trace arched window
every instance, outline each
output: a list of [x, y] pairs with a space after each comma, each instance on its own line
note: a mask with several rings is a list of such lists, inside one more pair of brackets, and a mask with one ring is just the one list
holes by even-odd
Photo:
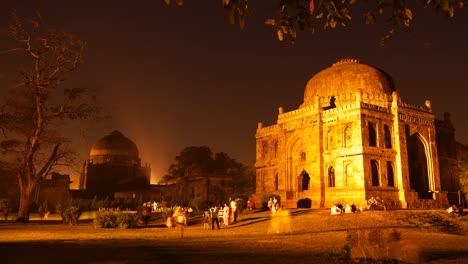
[[266, 159], [268, 151], [268, 146], [267, 142], [264, 142], [262, 148], [262, 156], [265, 160]]
[[262, 191], [266, 191], [265, 181], [265, 177], [264, 173], [261, 173], [262, 188]]
[[330, 128], [327, 133], [327, 140], [326, 149], [328, 150], [332, 148], [333, 146], [333, 130], [334, 129]]
[[368, 123], [369, 142], [369, 146], [373, 146], [373, 147], [377, 146], [377, 135], [376, 131], [375, 124], [371, 122]]
[[275, 176], [274, 187], [275, 185], [275, 190], [278, 190], [278, 184], [279, 180], [278, 177], [278, 173], [276, 173]]
[[300, 156], [300, 160], [301, 162], [305, 162], [306, 160], [306, 153], [305, 152], [301, 152]]
[[274, 148], [274, 158], [277, 158], [278, 156], [278, 141], [275, 141]]
[[384, 130], [385, 146], [387, 148], [392, 148], [392, 141], [391, 132], [389, 126], [385, 125], [384, 126]]
[[346, 164], [345, 167], [345, 175], [344, 179], [343, 186], [348, 186], [348, 179], [351, 178], [352, 178], [353, 173], [353, 169], [351, 164]]
[[301, 186], [299, 186], [299, 191], [302, 191], [309, 190], [310, 178], [310, 177], [306, 171], [304, 169], [299, 176], [299, 184], [300, 182]]
[[394, 172], [392, 163], [389, 160], [387, 163], [387, 170], [388, 182], [388, 186], [391, 187], [395, 187], [394, 176]]
[[334, 169], [331, 165], [328, 169], [328, 187], [335, 187], [335, 174]]
[[379, 170], [378, 161], [376, 160], [371, 160], [371, 164], [372, 182], [372, 186], [380, 186], [380, 179]]
[[350, 147], [351, 145], [351, 130], [350, 126], [346, 126], [344, 130], [344, 147]]

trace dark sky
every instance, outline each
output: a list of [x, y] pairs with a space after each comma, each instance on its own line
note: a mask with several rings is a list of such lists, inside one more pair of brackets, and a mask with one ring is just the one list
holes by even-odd
[[[425, 99], [431, 99], [434, 112], [441, 119], [444, 112], [450, 112], [457, 130], [456, 137], [459, 142], [468, 144], [467, 100], [468, 96], [468, 8], [456, 10], [456, 16], [453, 21], [417, 7], [414, 14], [415, 20], [409, 30], [402, 31], [383, 49], [378, 42], [385, 32], [385, 25], [365, 26], [360, 16], [356, 15], [351, 28], [316, 32], [299, 32], [296, 45], [278, 41], [272, 27], [262, 22], [274, 13], [275, 1], [250, 1], [256, 10], [255, 15], [248, 20], [244, 32], [228, 23], [228, 18], [219, 1], [186, 1], [183, 7], [166, 7], [162, 0], [83, 0], [77, 1], [47, 0], [21, 1], [3, 0], [0, 5], [0, 25], [6, 25], [8, 11], [15, 6], [21, 16], [30, 16], [36, 8], [50, 27], [76, 34], [88, 43], [85, 62], [65, 85], [84, 86], [97, 90], [99, 100], [105, 111], [112, 115], [112, 119], [96, 123], [80, 123], [69, 129], [74, 149], [80, 154], [81, 160], [86, 159], [92, 144], [113, 130], [119, 130], [138, 145], [142, 162], [151, 162], [154, 183], [160, 178], [184, 147], [206, 145], [216, 152], [222, 151], [249, 166], [253, 166], [255, 154], [255, 131], [259, 120], [270, 126], [276, 121], [279, 105], [287, 111], [294, 110], [302, 103], [305, 85], [312, 76], [343, 57], [351, 56], [385, 71], [394, 78], [398, 90], [405, 101], [423, 106]], [[0, 88], [5, 90], [14, 86], [15, 61], [11, 55], [1, 55], [0, 60]], [[5, 38], [0, 37], [0, 48], [5, 49]], [[81, 129], [86, 130], [85, 137], [77, 133]]]

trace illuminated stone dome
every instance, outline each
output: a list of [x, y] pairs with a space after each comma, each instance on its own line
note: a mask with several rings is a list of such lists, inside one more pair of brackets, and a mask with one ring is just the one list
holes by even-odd
[[126, 137], [119, 131], [114, 131], [99, 140], [92, 146], [89, 159], [96, 163], [116, 162], [117, 161], [120, 163], [128, 163], [139, 164], [139, 156], [138, 149], [136, 145], [133, 141]]
[[361, 89], [363, 93], [376, 94], [386, 94], [391, 95], [395, 89], [393, 80], [388, 74], [374, 67], [365, 64], [361, 64], [358, 60], [350, 58], [343, 58], [330, 67], [323, 70], [311, 78], [307, 83], [304, 94], [304, 104], [314, 103], [314, 96], [325, 97], [329, 97], [344, 94], [355, 94], [358, 89]]

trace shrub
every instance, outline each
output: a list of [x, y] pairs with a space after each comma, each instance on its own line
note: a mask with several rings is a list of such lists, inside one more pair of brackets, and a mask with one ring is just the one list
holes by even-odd
[[297, 208], [311, 208], [312, 206], [312, 200], [308, 198], [306, 198], [298, 200], [297, 204]]
[[126, 229], [135, 227], [140, 219], [140, 216], [137, 214], [131, 213], [128, 211], [121, 211], [120, 209], [106, 208], [99, 208], [99, 209], [94, 220], [94, 226], [101, 228], [126, 228]]
[[131, 213], [128, 211], [120, 211], [120, 213], [117, 213], [117, 219], [118, 227], [127, 229], [136, 227], [140, 217], [138, 214]]
[[74, 206], [70, 206], [64, 210], [61, 215], [62, 217], [63, 222], [72, 225], [76, 225], [80, 216], [81, 216], [81, 211], [78, 207]]
[[8, 199], [4, 198], [5, 199], [0, 199], [0, 209], [9, 207], [9, 203]]
[[61, 214], [62, 210], [63, 209], [62, 204], [61, 202], [57, 202], [57, 204], [55, 206], [55, 213], [60, 214]]
[[196, 197], [189, 202], [189, 206], [194, 208], [198, 210], [202, 210], [204, 208], [208, 206], [207, 201], [204, 199], [200, 197]]

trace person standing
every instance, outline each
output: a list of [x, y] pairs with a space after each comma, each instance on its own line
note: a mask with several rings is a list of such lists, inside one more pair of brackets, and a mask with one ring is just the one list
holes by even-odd
[[270, 198], [267, 204], [268, 207], [270, 212], [272, 211], [273, 201], [273, 200], [274, 199]]
[[237, 204], [236, 200], [232, 199], [230, 203], [231, 213], [231, 219], [232, 223], [236, 223], [237, 221]]
[[208, 230], [211, 229], [210, 226], [209, 221], [210, 223], [210, 212], [208, 208], [205, 208], [203, 215], [204, 225], [204, 230]]
[[173, 217], [175, 219], [177, 227], [179, 230], [180, 238], [183, 238], [184, 228], [187, 224], [186, 216], [185, 212], [182, 207], [179, 207], [179, 208], [175, 210]]
[[231, 220], [231, 214], [230, 209], [231, 209], [226, 202], [224, 205], [224, 223], [227, 227], [230, 224]]
[[212, 228], [214, 231], [214, 224], [216, 221], [217, 228], [220, 229], [218, 217], [219, 211], [219, 209], [216, 205], [214, 206], [210, 209], [211, 219]]

